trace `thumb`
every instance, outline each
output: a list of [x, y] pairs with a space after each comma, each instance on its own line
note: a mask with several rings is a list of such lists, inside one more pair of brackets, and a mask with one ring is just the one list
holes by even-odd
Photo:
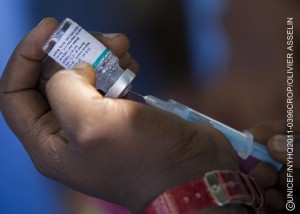
[[86, 63], [78, 63], [73, 69], [75, 72], [76, 73], [83, 78], [83, 80], [90, 84], [94, 86], [96, 85], [96, 73], [92, 66], [90, 64]]
[[[110, 99], [104, 99], [102, 95], [96, 90], [95, 85], [96, 78], [94, 70], [90, 64], [80, 63], [71, 70], [62, 70], [53, 75], [47, 83], [46, 86], [46, 92], [49, 103], [54, 113], [67, 136], [71, 137], [76, 133], [87, 133], [81, 129], [88, 129], [93, 126], [97, 127], [96, 120], [99, 124], [100, 119], [103, 119], [107, 113], [106, 108], [111, 104]], [[73, 138], [68, 140], [74, 140]], [[112, 112], [113, 108], [111, 108]]]
[[272, 137], [271, 137], [267, 143], [267, 146], [269, 151], [273, 158], [279, 161], [284, 164], [287, 164], [288, 159], [294, 162], [291, 163], [297, 168], [300, 169], [300, 150], [299, 135], [292, 136], [292, 135], [288, 136], [284, 135], [276, 135]]

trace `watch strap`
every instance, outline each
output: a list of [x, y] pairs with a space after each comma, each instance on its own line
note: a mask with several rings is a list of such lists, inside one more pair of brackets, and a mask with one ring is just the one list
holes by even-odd
[[186, 214], [228, 204], [236, 204], [247, 205], [259, 210], [264, 206], [264, 197], [262, 192], [251, 177], [238, 171], [231, 171], [223, 170], [221, 171], [213, 171], [205, 174], [204, 178], [199, 179], [173, 188], [161, 194], [145, 209], [144, 214]]

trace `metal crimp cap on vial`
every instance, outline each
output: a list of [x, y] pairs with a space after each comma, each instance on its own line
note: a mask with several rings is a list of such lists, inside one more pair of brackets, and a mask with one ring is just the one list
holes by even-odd
[[107, 92], [105, 95], [105, 97], [114, 98], [121, 97], [125, 95], [131, 87], [131, 83], [135, 77], [136, 76], [130, 69], [126, 69], [120, 76], [117, 80]]

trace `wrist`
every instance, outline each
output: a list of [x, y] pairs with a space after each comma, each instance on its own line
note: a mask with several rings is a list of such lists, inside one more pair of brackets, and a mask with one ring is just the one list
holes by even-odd
[[[195, 133], [190, 133], [181, 139], [177, 144], [179, 148], [173, 148], [178, 153], [174, 155], [174, 151], [170, 151], [170, 154], [159, 154], [156, 156], [164, 156], [162, 163], [160, 157], [158, 158], [159, 162], [152, 161], [150, 164], [156, 166], [154, 170], [149, 170], [144, 172], [135, 180], [133, 188], [130, 189], [129, 197], [126, 197], [125, 205], [134, 213], [141, 213], [150, 202], [161, 193], [171, 188], [198, 178], [203, 177], [206, 172], [219, 169], [237, 170], [238, 168], [236, 156], [226, 138], [217, 131], [208, 127], [193, 125], [189, 123], [189, 125], [185, 124], [185, 128], [189, 132], [194, 129]], [[146, 165], [145, 170], [151, 168]], [[204, 143], [207, 146], [203, 146]]]
[[[171, 189], [159, 195], [155, 200], [150, 203], [144, 211], [144, 214], [178, 214], [176, 213], [184, 214], [199, 213], [203, 211], [206, 213], [220, 213], [221, 209], [218, 208], [222, 206], [222, 210], [226, 209], [226, 213], [230, 213], [230, 209], [238, 209], [244, 211], [248, 209], [245, 206], [251, 207], [257, 210], [261, 210], [264, 204], [264, 197], [261, 189], [257, 186], [252, 178], [238, 171], [219, 170], [206, 173], [203, 178], [197, 179]], [[230, 207], [231, 204], [235, 206], [240, 205], [239, 207]]]

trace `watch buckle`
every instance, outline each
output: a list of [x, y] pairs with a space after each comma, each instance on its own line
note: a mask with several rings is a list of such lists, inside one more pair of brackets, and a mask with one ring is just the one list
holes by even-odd
[[205, 174], [204, 179], [205, 182], [208, 188], [208, 189], [217, 205], [222, 206], [229, 204], [230, 201], [228, 195], [227, 195], [223, 185], [221, 183], [218, 176], [218, 172], [217, 171], [213, 171]]

